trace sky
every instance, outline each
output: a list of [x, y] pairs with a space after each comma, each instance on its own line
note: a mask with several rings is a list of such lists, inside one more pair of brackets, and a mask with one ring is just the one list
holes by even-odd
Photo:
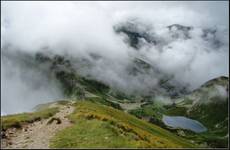
[[[220, 76], [229, 76], [229, 24], [229, 6], [227, 1], [190, 1], [178, 2], [174, 1], [166, 2], [155, 1], [137, 2], [123, 1], [115, 2], [65, 2], [61, 1], [51, 2], [43, 2], [33, 1], [31, 2], [1, 2], [1, 53], [5, 52], [14, 55], [19, 51], [33, 55], [40, 51], [46, 46], [53, 53], [62, 55], [66, 54], [74, 58], [85, 58], [93, 62], [93, 67], [89, 68], [80, 68], [79, 72], [83, 75], [90, 75], [94, 78], [115, 88], [127, 91], [128, 93], [149, 91], [152, 87], [157, 87], [161, 76], [154, 73], [146, 75], [130, 76], [127, 72], [127, 68], [132, 62], [133, 58], [141, 58], [145, 60], [165, 74], [174, 76], [175, 82], [184, 85], [188, 85], [190, 90], [195, 89], [210, 79]], [[62, 98], [63, 97], [57, 84], [53, 81], [49, 80], [35, 68], [30, 68], [20, 65], [20, 57], [18, 60], [16, 55], [12, 59], [2, 56], [1, 71], [1, 100], [3, 113], [14, 113], [27, 110], [40, 103]], [[128, 45], [126, 41], [128, 37], [122, 34], [114, 33], [114, 27], [125, 24], [135, 18], [138, 28], [137, 32], [145, 32], [162, 42], [158, 46], [147, 43], [143, 38], [138, 51]], [[193, 27], [193, 30], [189, 32], [191, 39], [184, 40], [180, 34], [178, 39], [174, 39], [170, 37], [171, 34], [166, 27], [173, 24], [179, 24]], [[205, 39], [201, 37], [205, 29], [209, 29], [216, 30], [215, 35], [210, 35]], [[103, 58], [96, 61], [91, 59], [90, 54], [97, 54]], [[79, 64], [74, 64], [76, 68], [79, 68]], [[216, 47], [215, 42], [221, 43]], [[38, 81], [41, 81], [38, 86]]]

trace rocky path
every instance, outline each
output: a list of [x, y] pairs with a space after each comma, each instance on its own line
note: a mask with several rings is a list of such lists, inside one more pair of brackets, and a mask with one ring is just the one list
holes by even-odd
[[[74, 111], [74, 107], [70, 105], [65, 106], [61, 105], [60, 108], [59, 112], [55, 114], [55, 115], [47, 119], [35, 122], [28, 125], [26, 125], [21, 129], [20, 130], [12, 129], [7, 130], [9, 137], [3, 141], [1, 143], [1, 147], [4, 148], [24, 148], [28, 149], [33, 148], [45, 149], [49, 148], [49, 142], [52, 137], [59, 131], [71, 125], [71, 123], [66, 117]], [[47, 122], [49, 122], [51, 118], [59, 118], [61, 122], [59, 124], [57, 120], [55, 120], [50, 124]]]

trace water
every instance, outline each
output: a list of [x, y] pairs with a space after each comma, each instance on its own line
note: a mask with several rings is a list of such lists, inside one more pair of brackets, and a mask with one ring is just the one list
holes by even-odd
[[193, 131], [197, 133], [203, 132], [207, 131], [207, 128], [205, 127], [199, 122], [195, 120], [191, 119], [181, 116], [165, 116], [164, 114], [162, 121], [163, 121], [165, 125], [175, 128], [179, 128], [186, 129]]

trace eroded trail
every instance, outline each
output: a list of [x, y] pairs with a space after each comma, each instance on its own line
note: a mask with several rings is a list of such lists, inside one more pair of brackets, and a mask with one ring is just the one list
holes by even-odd
[[[58, 113], [57, 113], [53, 116], [47, 119], [39, 121], [26, 125], [21, 129], [19, 130], [14, 129], [10, 129], [8, 132], [10, 136], [8, 138], [3, 144], [2, 142], [2, 148], [49, 148], [49, 142], [52, 137], [59, 131], [71, 125], [71, 123], [67, 117], [70, 114], [74, 111], [74, 107], [70, 105], [65, 106], [61, 105], [63, 106], [59, 106], [60, 109]], [[51, 118], [59, 118], [61, 122], [62, 123], [58, 123], [55, 119], [51, 124], [47, 123], [49, 122]]]

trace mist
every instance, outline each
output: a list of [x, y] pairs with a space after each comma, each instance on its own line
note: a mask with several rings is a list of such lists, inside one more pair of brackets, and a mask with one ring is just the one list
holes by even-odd
[[48, 78], [44, 72], [42, 72], [46, 69], [38, 69], [38, 67], [33, 66], [29, 66], [25, 63], [32, 64], [31, 60], [23, 61], [23, 57], [19, 57], [21, 54], [15, 51], [14, 50], [13, 55], [2, 53], [1, 70], [1, 90], [2, 88], [1, 95], [1, 114], [4, 115], [14, 113], [18, 113], [26, 111], [33, 111], [33, 109], [36, 105], [44, 103], [51, 102], [56, 100], [60, 100], [63, 96], [62, 92], [59, 87], [56, 81]]
[[[159, 80], [165, 76], [173, 76], [172, 84], [186, 86], [190, 90], [195, 89], [207, 81], [216, 77], [223, 76], [229, 76], [229, 44], [228, 11], [229, 13], [228, 2], [220, 2], [1, 2], [1, 52], [7, 53], [11, 55], [18, 52], [22, 52], [30, 55], [34, 55], [38, 52], [46, 50], [55, 54], [64, 55], [72, 61], [75, 68], [81, 75], [91, 77], [106, 84], [115, 89], [119, 89], [128, 93], [135, 93], [140, 94], [144, 92], [149, 92], [159, 87]], [[6, 55], [2, 55], [1, 68], [1, 93], [2, 113], [6, 114], [27, 111], [38, 104], [64, 98], [58, 84], [53, 80], [46, 77], [38, 68], [21, 65], [16, 56], [11, 59], [7, 59]], [[149, 42], [144, 38], [138, 38], [138, 50], [129, 45], [129, 37], [123, 33], [118, 33], [113, 30], [119, 27], [124, 27], [129, 23], [134, 24], [133, 28], [137, 32], [146, 34], [151, 38], [155, 40], [157, 44]], [[161, 72], [161, 74], [151, 71], [145, 74], [139, 74], [135, 76], [129, 74], [127, 70], [132, 66], [135, 58], [142, 59]], [[177, 30], [169, 31], [168, 25], [178, 24], [191, 27], [192, 29], [188, 31], [189, 37], [188, 39], [184, 33]], [[84, 67], [84, 64], [79, 63], [79, 59], [85, 59], [91, 64], [90, 67]], [[91, 57], [96, 55], [98, 59]], [[206, 29], [208, 33], [204, 35]]]

